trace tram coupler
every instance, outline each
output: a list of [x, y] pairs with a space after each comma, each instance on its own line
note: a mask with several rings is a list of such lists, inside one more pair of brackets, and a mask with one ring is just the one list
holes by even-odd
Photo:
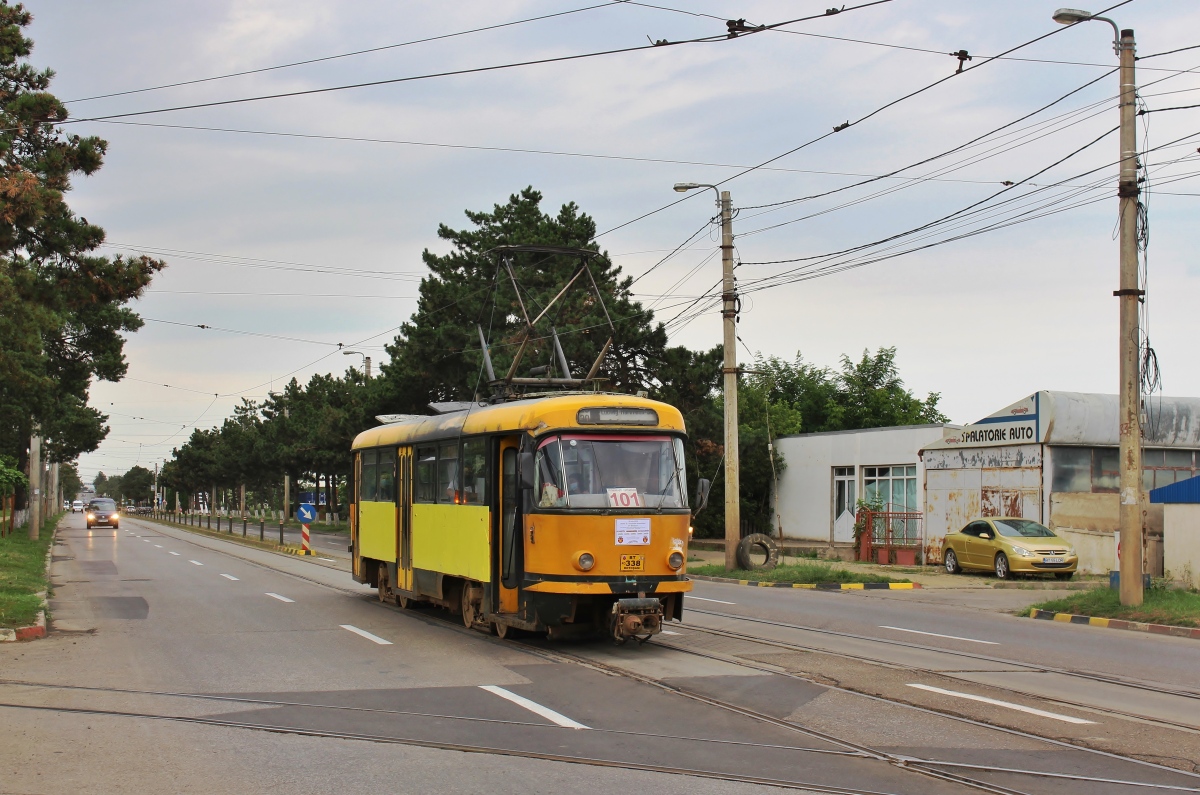
[[621, 598], [614, 603], [610, 616], [610, 632], [615, 642], [623, 643], [630, 638], [635, 638], [642, 644], [653, 635], [661, 632], [663, 619], [663, 604], [658, 598]]

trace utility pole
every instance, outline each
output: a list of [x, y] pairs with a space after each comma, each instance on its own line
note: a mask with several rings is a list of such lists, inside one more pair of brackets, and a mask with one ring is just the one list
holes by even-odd
[[[283, 486], [283, 508], [282, 517], [280, 525], [281, 544], [282, 542], [283, 532], [282, 528], [284, 522], [290, 519], [290, 476], [285, 472]], [[284, 411], [285, 418], [290, 418], [290, 409], [285, 406]]]
[[371, 357], [365, 355], [364, 359], [365, 367], [365, 376], [367, 380], [371, 379], [372, 375], [371, 368]]
[[1139, 317], [1140, 303], [1144, 294], [1139, 284], [1137, 225], [1139, 195], [1136, 130], [1135, 42], [1133, 29], [1120, 30], [1118, 47], [1120, 60], [1120, 138], [1121, 160], [1118, 192], [1120, 207], [1119, 221], [1120, 289], [1113, 294], [1119, 298], [1120, 314], [1120, 377], [1119, 415], [1120, 495], [1119, 513], [1120, 543], [1120, 602], [1124, 605], [1140, 605], [1143, 601], [1143, 476], [1141, 441], [1140, 350]]
[[42, 486], [41, 439], [39, 429], [35, 427], [33, 436], [30, 441], [29, 468], [29, 496], [28, 500], [29, 512], [28, 538], [32, 540], [38, 540], [42, 518], [42, 502], [41, 498]]
[[740, 507], [738, 405], [738, 376], [736, 346], [737, 293], [733, 270], [733, 240], [731, 198], [729, 191], [720, 191], [721, 224], [723, 345], [724, 351], [723, 367], [725, 486], [725, 564], [728, 571], [736, 569], [736, 549], [741, 539]]
[[717, 193], [721, 219], [723, 350], [724, 444], [725, 491], [725, 564], [728, 571], [736, 568], [736, 549], [741, 540], [738, 434], [738, 374], [736, 348], [737, 293], [733, 269], [733, 238], [731, 197], [729, 191], [720, 191], [715, 185], [694, 183], [675, 183], [674, 190], [681, 193], [698, 188], [711, 188]]

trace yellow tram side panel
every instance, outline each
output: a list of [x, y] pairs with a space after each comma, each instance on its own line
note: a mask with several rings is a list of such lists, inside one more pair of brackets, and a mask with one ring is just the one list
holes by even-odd
[[357, 518], [358, 522], [358, 546], [360, 556], [386, 562], [395, 562], [398, 558], [396, 542], [396, 530], [397, 508], [393, 502], [365, 502], [360, 503], [360, 514]]
[[[686, 569], [689, 516], [685, 514], [671, 514], [640, 516], [612, 515], [536, 514], [526, 518], [525, 551], [525, 570], [532, 574], [630, 578], [648, 576], [670, 576], [682, 574]], [[648, 519], [650, 523], [650, 543], [646, 545], [620, 546], [616, 545], [616, 520], [621, 519]], [[587, 583], [584, 589], [580, 583], [543, 582], [533, 586], [534, 590], [550, 592], [570, 592], [607, 593], [611, 591], [605, 583]], [[686, 592], [691, 590], [691, 582], [687, 580], [659, 582], [656, 593]], [[642, 570], [622, 570], [621, 555], [643, 555]], [[590, 571], [583, 572], [574, 564], [582, 552], [592, 553], [596, 563]], [[684, 555], [685, 563], [681, 570], [670, 569], [667, 560], [672, 551], [677, 549]]]
[[414, 568], [438, 572], [484, 583], [490, 581], [490, 510], [483, 506], [440, 504], [413, 504], [412, 509], [412, 562]]

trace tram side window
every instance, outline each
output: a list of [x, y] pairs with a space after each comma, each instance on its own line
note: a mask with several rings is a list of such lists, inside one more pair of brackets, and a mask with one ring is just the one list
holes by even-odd
[[379, 502], [395, 502], [396, 494], [396, 454], [394, 449], [390, 448], [378, 450], [378, 485], [375, 499]]
[[459, 488], [458, 443], [456, 441], [440, 445], [438, 453], [438, 501], [455, 504], [461, 501], [461, 496], [458, 492]]
[[377, 472], [378, 450], [364, 450], [361, 454], [361, 467], [359, 491], [359, 501], [376, 501], [377, 483]]
[[416, 477], [414, 502], [429, 503], [437, 502], [436, 489], [437, 451], [435, 447], [425, 447], [416, 449]]
[[463, 444], [462, 455], [462, 502], [469, 504], [487, 504], [488, 499], [487, 488], [487, 442], [485, 438], [466, 439]]

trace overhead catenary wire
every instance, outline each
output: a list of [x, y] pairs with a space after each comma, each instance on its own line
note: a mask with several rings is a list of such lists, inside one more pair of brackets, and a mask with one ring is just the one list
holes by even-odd
[[307, 59], [269, 66], [194, 79], [67, 100], [66, 104], [77, 103], [181, 87], [280, 70], [385, 51], [510, 27], [622, 4], [625, 0], [611, 0], [605, 2], [568, 10], [546, 14], [449, 33], [425, 37], [392, 44], [362, 49], [344, 53]]
[[[805, 16], [763, 26], [742, 36], [732, 37], [724, 33], [674, 41], [662, 40], [648, 44], [571, 54], [482, 66], [331, 86], [203, 102], [110, 114], [99, 114], [89, 117], [54, 119], [47, 121], [59, 124], [73, 124], [226, 106], [374, 87], [493, 72], [556, 63], [560, 63], [693, 44], [720, 43], [743, 39], [748, 35], [784, 26], [832, 16], [826, 13]], [[855, 6], [841, 8], [837, 13], [844, 13], [892, 2], [895, 0], [872, 0]]]
[[[1060, 27], [1010, 48], [995, 56], [989, 57], [958, 72], [939, 79], [890, 101], [850, 121], [835, 126], [832, 131], [821, 134], [766, 160], [717, 182], [717, 187], [751, 173], [822, 141], [847, 129], [858, 125], [901, 103], [920, 95], [952, 79], [971, 72], [994, 62], [1002, 56], [1007, 55], [1058, 34], [1070, 26]], [[681, 198], [639, 215], [595, 235], [596, 239], [636, 223], [690, 199], [698, 194], [688, 194]], [[1122, 0], [1096, 13], [1103, 14], [1134, 1], [1132, 0]]]

